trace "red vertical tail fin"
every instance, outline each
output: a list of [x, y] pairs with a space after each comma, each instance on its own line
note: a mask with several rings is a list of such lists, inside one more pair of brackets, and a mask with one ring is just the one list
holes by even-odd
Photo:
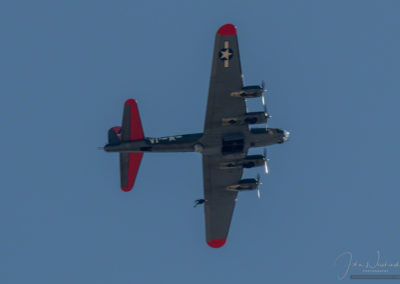
[[[120, 137], [123, 142], [140, 140], [144, 139], [144, 134], [141, 122], [136, 100], [130, 99], [125, 102], [124, 109], [123, 118]], [[143, 155], [143, 153], [120, 153], [120, 164], [121, 186], [122, 191], [130, 191], [133, 187]]]
[[108, 132], [108, 144], [112, 145], [117, 144], [119, 144], [121, 142], [121, 138], [120, 131], [121, 127], [117, 126], [110, 128]]

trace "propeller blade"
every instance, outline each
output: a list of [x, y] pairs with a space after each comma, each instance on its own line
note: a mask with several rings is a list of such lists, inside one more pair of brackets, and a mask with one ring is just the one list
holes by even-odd
[[257, 182], [257, 195], [260, 200], [260, 184], [261, 186], [260, 178], [260, 174], [257, 174], [257, 180], [256, 178]]
[[269, 159], [267, 157], [267, 151], [265, 147], [263, 151], [264, 161], [265, 173], [267, 174], [269, 173], [268, 162]]
[[268, 112], [266, 102], [265, 96], [263, 93], [261, 96], [263, 108], [265, 113], [268, 118], [270, 118], [270, 116]]
[[[265, 87], [265, 83], [264, 80], [263, 80], [260, 87], [262, 88], [262, 92], [261, 96], [263, 108], [265, 115], [267, 119], [266, 121], [267, 123], [267, 120], [271, 117], [268, 112], [266, 103], [266, 99], [264, 94], [266, 91]], [[266, 126], [267, 128], [267, 125]]]

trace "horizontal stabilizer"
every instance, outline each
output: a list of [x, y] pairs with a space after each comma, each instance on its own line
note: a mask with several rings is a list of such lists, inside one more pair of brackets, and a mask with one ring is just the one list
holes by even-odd
[[140, 118], [136, 100], [130, 99], [125, 102], [124, 108], [122, 125], [121, 132], [121, 141], [131, 141], [140, 140], [144, 139], [144, 134]]
[[121, 189], [126, 192], [131, 190], [133, 187], [139, 168], [143, 155], [143, 153], [120, 153], [120, 165], [121, 185]]
[[[125, 102], [123, 114], [122, 126], [120, 130], [120, 135], [119, 139], [123, 142], [140, 140], [144, 139], [144, 134], [140, 118], [136, 100], [130, 99]], [[133, 187], [139, 168], [143, 155], [143, 153], [130, 152], [132, 153], [120, 153], [120, 166], [121, 188], [124, 191], [130, 191]]]

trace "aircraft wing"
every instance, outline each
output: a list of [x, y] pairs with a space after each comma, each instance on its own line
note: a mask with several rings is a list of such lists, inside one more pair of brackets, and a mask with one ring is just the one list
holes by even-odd
[[206, 116], [204, 130], [204, 134], [207, 134], [231, 132], [233, 127], [237, 130], [243, 130], [248, 131], [247, 125], [226, 127], [222, 125], [222, 119], [242, 115], [246, 113], [246, 105], [245, 100], [230, 95], [231, 92], [238, 91], [243, 87], [243, 83], [240, 60], [237, 35], [235, 26], [231, 24], [226, 24], [219, 29], [216, 35], [212, 63], [212, 67], [209, 90]]
[[[231, 92], [242, 90], [243, 84], [236, 28], [231, 24], [227, 24], [218, 29], [215, 39], [208, 99], [203, 140], [205, 144], [222, 145], [222, 140], [226, 137], [232, 135], [246, 136], [249, 132], [249, 128], [247, 124], [241, 125], [224, 125], [222, 120], [237, 117], [243, 115], [247, 112], [245, 100], [241, 98], [230, 96]], [[237, 192], [227, 190], [227, 186], [236, 184], [240, 181], [243, 172], [243, 168], [227, 169], [220, 168], [222, 162], [226, 162], [227, 157], [222, 154], [213, 153], [208, 155], [203, 154], [203, 174], [205, 209], [206, 237], [208, 245], [214, 248], [218, 248], [224, 245], [228, 234], [237, 196]], [[245, 156], [247, 153], [247, 149], [243, 149], [244, 153], [236, 153]]]
[[203, 172], [204, 194], [205, 203], [204, 204], [205, 211], [206, 239], [208, 245], [214, 248], [219, 248], [225, 244], [229, 229], [235, 205], [236, 199], [238, 193], [235, 191], [230, 191], [225, 188], [230, 185], [236, 184], [241, 177], [243, 172], [243, 168], [229, 169], [220, 169], [221, 158], [217, 156], [207, 156], [203, 155]]

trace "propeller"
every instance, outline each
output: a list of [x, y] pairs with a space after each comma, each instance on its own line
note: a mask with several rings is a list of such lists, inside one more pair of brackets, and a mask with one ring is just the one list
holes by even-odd
[[263, 81], [262, 80], [261, 87], [263, 91], [261, 92], [263, 92], [261, 96], [263, 106], [265, 114], [266, 114], [267, 118], [268, 118], [272, 117], [268, 114], [266, 103], [266, 102], [264, 94], [266, 92], [265, 87], [265, 82]]
[[257, 193], [259, 200], [260, 198], [260, 186], [262, 183], [260, 181], [260, 174], [257, 174], [257, 180], [256, 178], [257, 182]]
[[265, 84], [264, 80], [262, 80], [261, 87], [265, 93], [266, 90], [265, 89]]
[[269, 159], [267, 157], [267, 150], [265, 147], [263, 151], [264, 161], [264, 165], [266, 174], [270, 173], [269, 172], [268, 163]]

